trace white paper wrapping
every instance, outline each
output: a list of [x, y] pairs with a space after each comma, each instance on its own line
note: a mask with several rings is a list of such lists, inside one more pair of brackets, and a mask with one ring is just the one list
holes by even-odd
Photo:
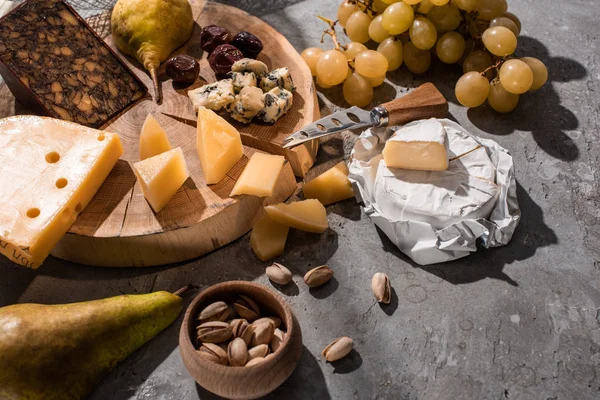
[[[473, 139], [486, 149], [488, 156], [496, 168], [495, 182], [498, 186], [498, 192], [495, 203], [490, 205], [491, 211], [488, 218], [479, 218], [455, 220], [446, 226], [436, 228], [429, 223], [415, 219], [407, 220], [400, 220], [385, 213], [381, 208], [388, 208], [378, 205], [373, 194], [375, 189], [378, 169], [384, 167], [382, 153], [385, 143], [397, 128], [387, 128], [369, 129], [363, 132], [357, 140], [352, 153], [349, 168], [350, 172], [349, 177], [353, 185], [357, 201], [362, 202], [364, 211], [371, 219], [397, 246], [400, 250], [420, 265], [425, 265], [449, 261], [464, 257], [477, 250], [476, 241], [480, 238], [484, 247], [495, 247], [505, 245], [510, 241], [520, 218], [520, 211], [517, 200], [513, 161], [508, 151], [493, 141], [480, 138], [470, 134], [452, 120], [439, 120], [446, 129]], [[408, 125], [421, 123], [417, 121]], [[439, 199], [432, 199], [433, 203]]]

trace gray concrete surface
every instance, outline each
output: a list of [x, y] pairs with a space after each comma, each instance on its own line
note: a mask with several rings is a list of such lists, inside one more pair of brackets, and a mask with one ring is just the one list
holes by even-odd
[[[351, 200], [327, 208], [331, 229], [320, 236], [291, 231], [285, 255], [278, 260], [295, 272], [294, 284], [282, 291], [301, 323], [305, 346], [299, 366], [290, 379], [268, 398], [282, 399], [600, 399], [600, 198], [599, 191], [600, 129], [600, 54], [597, 25], [600, 3], [594, 0], [558, 2], [550, 0], [512, 0], [509, 7], [524, 21], [518, 54], [541, 58], [550, 68], [550, 82], [538, 92], [524, 96], [517, 111], [502, 117], [485, 107], [469, 111], [455, 104], [452, 88], [460, 73], [457, 68], [437, 67], [417, 80], [404, 70], [390, 75], [390, 83], [376, 90], [378, 101], [386, 100], [424, 81], [434, 81], [450, 99], [452, 116], [473, 133], [495, 140], [513, 152], [523, 217], [512, 242], [506, 247], [482, 251], [460, 261], [425, 268], [412, 263], [382, 235]], [[243, 279], [269, 284], [263, 272], [266, 263], [259, 263], [250, 251], [247, 236], [203, 258], [175, 266], [144, 269], [100, 269], [71, 264], [50, 258], [39, 271], [29, 271], [0, 259], [0, 306], [20, 302], [56, 303], [95, 299], [122, 293], [142, 293], [162, 289], [173, 290], [191, 282], [203, 287], [226, 280]], [[184, 368], [176, 345], [180, 320], [116, 368], [90, 398], [95, 399], [215, 399], [195, 383]], [[260, 17], [285, 34], [297, 50], [318, 44], [323, 26], [313, 17], [318, 14], [334, 16], [338, 1], [307, 0], [227, 1]], [[345, 334], [355, 339], [356, 349], [348, 358], [333, 364], [325, 363], [319, 352], [331, 339]], [[370, 279], [377, 270], [388, 274], [396, 291], [391, 306], [380, 307], [370, 292]], [[301, 279], [304, 272], [325, 262], [335, 270], [335, 280], [322, 288], [308, 291]], [[319, 93], [324, 112], [343, 105], [337, 89]], [[330, 141], [324, 150], [340, 149], [340, 139]], [[91, 13], [90, 1], [79, 1], [80, 7]], [[352, 139], [346, 135], [346, 148]]]

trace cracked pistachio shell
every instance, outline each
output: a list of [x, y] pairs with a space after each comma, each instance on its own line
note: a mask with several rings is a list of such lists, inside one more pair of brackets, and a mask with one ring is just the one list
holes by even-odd
[[275, 328], [274, 334], [272, 340], [270, 344], [272, 351], [275, 352], [280, 348], [285, 336], [285, 333], [281, 330], [277, 328], [276, 330]]
[[200, 323], [212, 321], [225, 321], [228, 317], [229, 313], [228, 306], [225, 302], [219, 301], [209, 305], [201, 311], [198, 317], [198, 320]]
[[247, 324], [244, 328], [244, 329], [239, 331], [239, 337], [243, 339], [248, 346], [250, 346], [254, 332], [254, 326], [250, 324]]
[[211, 343], [203, 343], [198, 351], [198, 355], [203, 358], [212, 362], [222, 365], [226, 365], [228, 360], [227, 353], [223, 348], [218, 345]]
[[254, 326], [254, 331], [251, 340], [251, 348], [262, 344], [269, 344], [273, 338], [275, 327], [270, 323], [262, 323], [255, 327]]
[[206, 322], [197, 327], [197, 337], [201, 342], [210, 343], [220, 343], [230, 339], [232, 335], [232, 331], [230, 326], [227, 322], [214, 321]]
[[391, 302], [391, 286], [390, 281], [387, 275], [379, 272], [373, 275], [372, 282], [372, 290], [377, 301], [381, 303], [388, 304]]
[[248, 351], [249, 360], [256, 358], [262, 358], [266, 357], [269, 352], [269, 347], [267, 344], [263, 344], [250, 348]]
[[266, 268], [265, 272], [268, 278], [273, 282], [281, 285], [285, 285], [291, 282], [293, 277], [291, 271], [284, 266], [278, 263], [274, 263], [274, 264]]
[[244, 295], [240, 295], [236, 301], [233, 306], [235, 310], [240, 317], [252, 322], [260, 317], [260, 309], [256, 302], [249, 297]]
[[348, 355], [352, 351], [353, 347], [353, 341], [350, 337], [344, 336], [337, 339], [331, 343], [323, 350], [322, 354], [326, 359], [327, 361], [332, 362], [340, 359]]
[[230, 366], [243, 366], [246, 364], [248, 357], [248, 351], [247, 346], [243, 339], [237, 338], [229, 343], [227, 352], [227, 356]]
[[259, 357], [255, 358], [254, 358], [247, 362], [248, 363], [244, 366], [248, 367], [259, 364], [265, 361], [265, 358]]
[[307, 285], [312, 288], [320, 286], [327, 282], [333, 277], [334, 273], [328, 266], [324, 265], [315, 268], [307, 272], [304, 277], [304, 280]]

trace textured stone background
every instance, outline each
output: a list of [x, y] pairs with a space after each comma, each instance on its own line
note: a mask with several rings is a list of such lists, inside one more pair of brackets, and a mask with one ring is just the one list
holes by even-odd
[[[600, 398], [600, 204], [598, 167], [600, 156], [600, 57], [597, 22], [600, 11], [599, 1], [510, 0], [510, 8], [524, 22], [517, 55], [531, 55], [544, 61], [550, 69], [550, 82], [540, 91], [524, 96], [516, 112], [502, 116], [485, 107], [468, 111], [454, 103], [453, 86], [461, 70], [438, 66], [423, 77], [415, 78], [403, 69], [389, 76], [389, 82], [376, 90], [377, 102], [385, 101], [425, 81], [434, 81], [452, 103], [449, 111], [456, 120], [472, 132], [497, 141], [512, 152], [515, 159], [519, 199], [523, 216], [512, 242], [507, 247], [482, 251], [460, 261], [422, 268], [403, 256], [350, 200], [327, 208], [331, 229], [321, 236], [292, 231], [286, 253], [279, 261], [296, 273], [295, 282], [283, 291], [302, 325], [305, 346], [299, 367], [289, 380], [268, 398], [277, 399], [596, 399]], [[0, 306], [21, 302], [57, 303], [94, 299], [124, 293], [143, 293], [160, 289], [173, 290], [192, 282], [204, 287], [229, 279], [255, 280], [268, 285], [262, 264], [251, 254], [247, 236], [204, 258], [162, 268], [109, 270], [73, 265], [50, 257], [39, 271], [24, 270], [0, 259]], [[98, 387], [91, 399], [211, 399], [216, 398], [195, 384], [184, 368], [177, 347], [180, 320], [124, 362]], [[335, 16], [338, 1], [308, 0], [239, 1], [227, 0], [226, 4], [235, 5], [265, 20], [283, 33], [298, 50], [318, 44], [323, 27], [314, 15]], [[330, 340], [342, 334], [354, 337], [356, 350], [348, 358], [333, 364], [325, 363], [319, 353]], [[370, 292], [370, 277], [377, 271], [387, 272], [396, 291], [391, 306], [380, 307]], [[322, 288], [308, 291], [301, 278], [309, 268], [326, 263], [335, 270], [335, 280]], [[319, 93], [323, 113], [344, 106], [337, 88]], [[89, 16], [110, 5], [110, 1], [85, 1], [73, 1]], [[340, 139], [328, 141], [325, 150], [340, 149]], [[348, 149], [352, 136], [345, 136]]]

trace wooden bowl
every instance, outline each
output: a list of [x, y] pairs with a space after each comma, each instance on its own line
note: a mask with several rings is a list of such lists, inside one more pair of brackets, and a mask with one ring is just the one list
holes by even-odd
[[[181, 327], [179, 340], [181, 356], [190, 375], [204, 388], [220, 396], [230, 399], [253, 399], [264, 396], [276, 389], [291, 375], [299, 360], [302, 348], [302, 335], [298, 321], [287, 304], [282, 297], [264, 286], [253, 282], [239, 281], [232, 281], [214, 285], [203, 291], [195, 298], [187, 310]], [[203, 308], [216, 301], [224, 301], [229, 304], [233, 303], [240, 294], [247, 295], [256, 301], [266, 316], [277, 316], [282, 320], [281, 329], [287, 331], [284, 340], [280, 348], [270, 357], [260, 364], [248, 367], [236, 367], [219, 365], [197, 356], [197, 351], [194, 345], [198, 314]]]

